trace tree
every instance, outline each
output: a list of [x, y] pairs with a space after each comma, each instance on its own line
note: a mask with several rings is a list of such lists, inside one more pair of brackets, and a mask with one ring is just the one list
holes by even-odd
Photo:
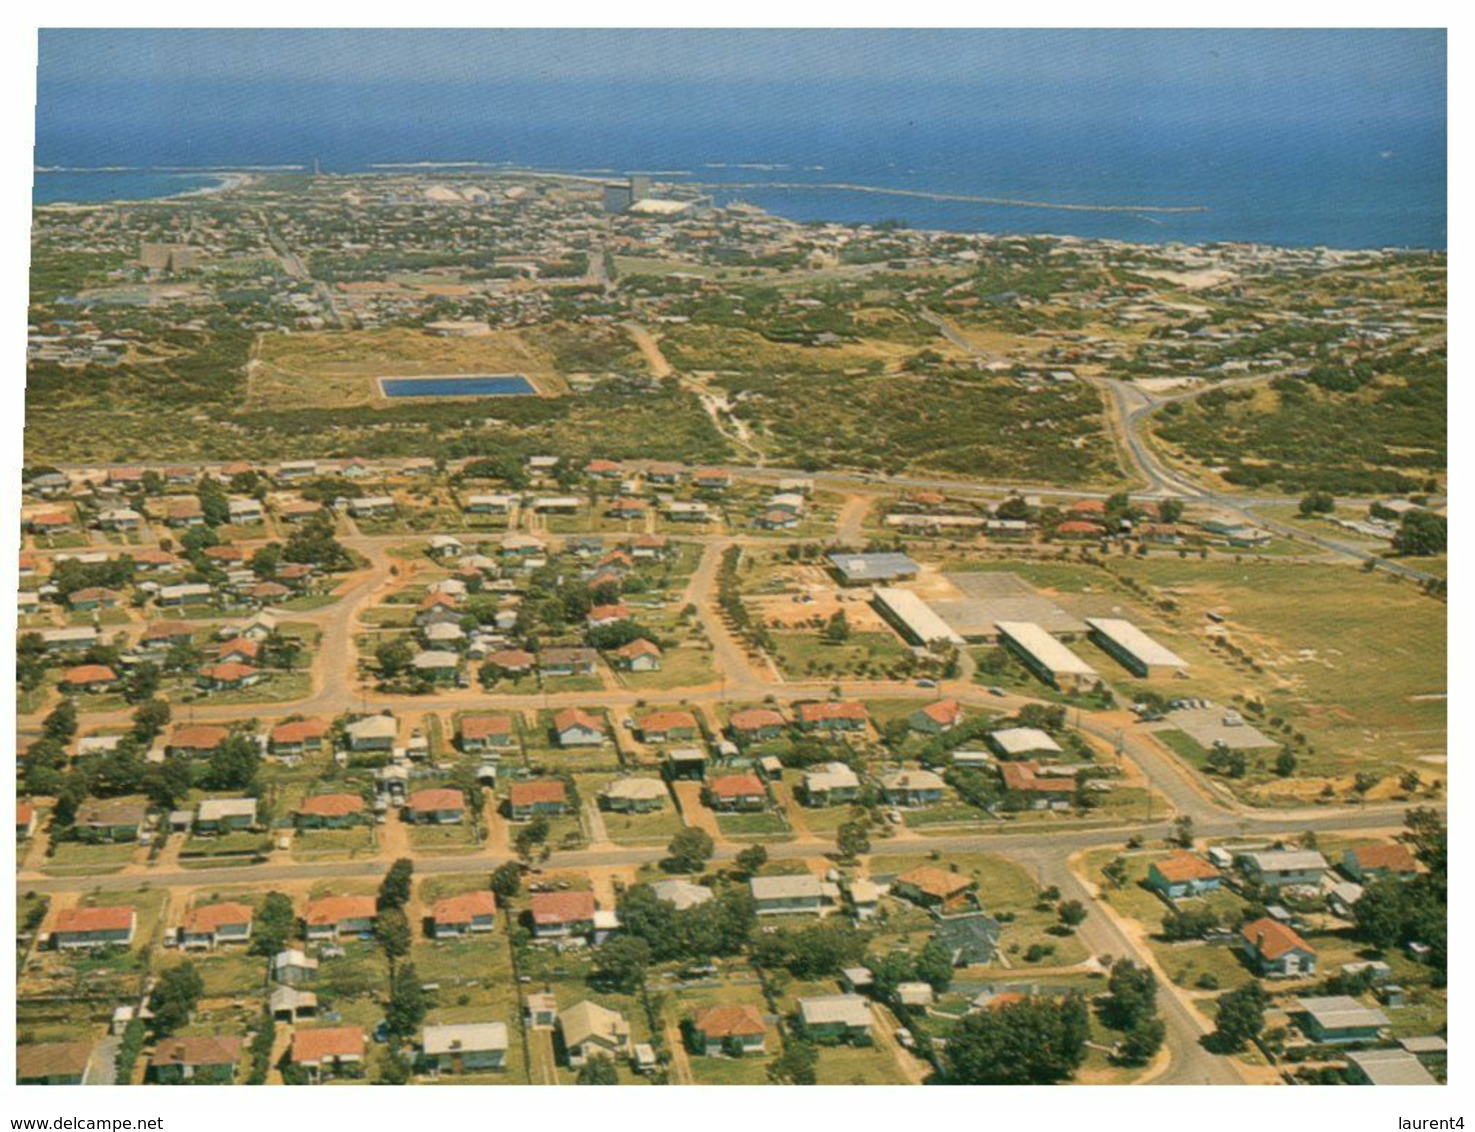
[[1392, 948], [1402, 941], [1408, 914], [1404, 882], [1392, 877], [1383, 877], [1369, 883], [1353, 907], [1354, 931], [1356, 938], [1380, 949]]
[[671, 871], [692, 873], [701, 871], [714, 851], [714, 843], [710, 835], [703, 830], [689, 827], [683, 829], [674, 836], [668, 846], [668, 865]]
[[146, 700], [137, 705], [132, 715], [133, 733], [141, 743], [147, 746], [160, 734], [170, 721], [172, 713], [168, 702], [158, 698]]
[[623, 934], [610, 939], [596, 951], [592, 977], [597, 984], [619, 993], [635, 994], [643, 987], [645, 974], [651, 960], [651, 946], [643, 939], [635, 935]]
[[525, 860], [530, 859], [534, 848], [545, 843], [550, 833], [550, 825], [546, 816], [538, 815], [521, 827], [514, 837], [513, 846], [519, 857]]
[[517, 895], [521, 887], [521, 869], [517, 862], [507, 861], [492, 872], [489, 887], [499, 900], [505, 903]]
[[915, 966], [916, 977], [931, 986], [935, 992], [940, 994], [946, 991], [950, 984], [953, 976], [952, 955], [946, 946], [934, 939], [927, 942], [917, 956]]
[[823, 639], [831, 643], [842, 643], [849, 639], [851, 632], [847, 616], [844, 610], [836, 610], [829, 619], [823, 631]]
[[68, 743], [75, 737], [77, 730], [77, 711], [75, 703], [69, 699], [62, 699], [43, 721], [42, 732], [44, 736], [64, 744]]
[[396, 962], [408, 955], [412, 944], [412, 933], [408, 919], [402, 908], [392, 907], [380, 910], [376, 919], [374, 929], [374, 936], [388, 960], [391, 973], [395, 970]]
[[252, 934], [251, 952], [260, 955], [271, 956], [282, 950], [295, 934], [296, 918], [291, 899], [282, 893], [273, 891], [267, 893], [256, 916]]
[[410, 1060], [398, 1050], [386, 1046], [379, 1053], [374, 1084], [379, 1085], [404, 1085], [409, 1083], [412, 1075]]
[[751, 877], [757, 874], [768, 861], [769, 855], [765, 847], [761, 844], [753, 844], [739, 851], [736, 855], [734, 861], [738, 871], [744, 876]]
[[1282, 748], [1277, 757], [1275, 765], [1276, 773], [1282, 777], [1289, 777], [1295, 774], [1298, 764], [1296, 757], [1289, 748]]
[[1033, 996], [1017, 1002], [966, 1016], [948, 1042], [946, 1078], [952, 1083], [982, 1085], [1029, 1085], [1052, 1084], [1069, 1078], [1084, 1058], [1089, 1019], [1085, 1016], [1084, 1003], [1075, 995], [1060, 1001]]
[[413, 860], [406, 858], [399, 858], [393, 862], [382, 881], [378, 891], [376, 905], [381, 911], [387, 909], [401, 909], [410, 901], [414, 866]]
[[1259, 1036], [1264, 1026], [1264, 1018], [1268, 997], [1258, 981], [1252, 980], [1235, 989], [1220, 995], [1217, 1001], [1216, 1028], [1210, 1037], [1215, 1047], [1222, 1052], [1237, 1052]]
[[1329, 514], [1335, 511], [1335, 499], [1330, 493], [1323, 491], [1313, 491], [1301, 499], [1298, 508], [1301, 515], [1306, 517]]
[[1158, 513], [1160, 521], [1166, 524], [1175, 524], [1181, 519], [1184, 512], [1184, 505], [1182, 501], [1177, 499], [1164, 499], [1158, 503]]
[[175, 754], [166, 756], [162, 763], [151, 764], [145, 772], [142, 784], [143, 789], [153, 804], [162, 810], [174, 809], [188, 794], [193, 786], [194, 770], [188, 757]]
[[595, 1054], [587, 1059], [579, 1070], [575, 1080], [578, 1085], [613, 1086], [618, 1084], [618, 1075], [614, 1060], [602, 1054]]
[[1070, 900], [1061, 903], [1057, 909], [1057, 915], [1062, 925], [1072, 930], [1078, 927], [1087, 917], [1087, 909], [1079, 900]]
[[154, 1031], [160, 1036], [171, 1035], [187, 1024], [204, 990], [204, 981], [192, 962], [186, 961], [165, 971], [159, 977], [149, 1001]]
[[789, 1085], [815, 1085], [817, 1081], [818, 1050], [812, 1043], [798, 1038], [791, 1038], [785, 1045], [783, 1052], [770, 1063], [767, 1070], [768, 1079], [776, 1084]]
[[1194, 827], [1191, 815], [1183, 814], [1174, 821], [1174, 834], [1170, 840], [1181, 848], [1188, 849], [1193, 848], [1194, 836], [1193, 831]]
[[1126, 1032], [1120, 1048], [1120, 1060], [1129, 1065], [1141, 1065], [1153, 1060], [1166, 1038], [1166, 1026], [1160, 1017], [1153, 1015], [1141, 1018]]
[[136, 665], [128, 674], [124, 688], [124, 698], [128, 703], [139, 704], [148, 701], [157, 693], [161, 680], [161, 673], [157, 665], [147, 662]]
[[260, 747], [249, 737], [242, 734], [232, 734], [219, 744], [209, 757], [202, 783], [209, 790], [248, 790], [254, 784], [261, 762]]
[[385, 680], [392, 680], [410, 667], [414, 657], [414, 649], [407, 638], [397, 638], [382, 643], [375, 649], [375, 656], [380, 676]]
[[1152, 1016], [1156, 1010], [1156, 981], [1151, 971], [1145, 968], [1139, 968], [1132, 960], [1122, 959], [1113, 965], [1108, 982], [1108, 994], [1101, 1004], [1102, 1020], [1114, 1029], [1129, 1030], [1143, 1020]]
[[1425, 510], [1413, 510], [1405, 513], [1393, 542], [1394, 550], [1401, 555], [1427, 556], [1442, 554], [1447, 551], [1447, 520], [1434, 512]]
[[870, 851], [871, 844], [866, 823], [861, 821], [848, 821], [839, 826], [837, 832], [837, 849], [842, 859], [852, 860]]
[[386, 1028], [393, 1034], [401, 1038], [408, 1038], [414, 1035], [422, 1023], [430, 1005], [429, 998], [420, 981], [414, 965], [407, 962], [392, 976], [390, 998], [386, 1008]]

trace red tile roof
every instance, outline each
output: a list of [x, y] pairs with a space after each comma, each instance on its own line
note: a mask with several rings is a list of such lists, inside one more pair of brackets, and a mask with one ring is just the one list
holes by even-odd
[[1416, 861], [1407, 847], [1400, 843], [1388, 843], [1359, 846], [1351, 850], [1351, 854], [1361, 868], [1373, 870], [1383, 870], [1396, 873], [1414, 873], [1417, 869]]
[[554, 719], [555, 731], [562, 732], [576, 726], [603, 732], [603, 726], [600, 719], [576, 707], [572, 707], [559, 712]]
[[307, 719], [283, 723], [274, 728], [270, 734], [271, 741], [276, 744], [299, 744], [322, 738], [328, 733], [328, 726], [326, 722], [318, 719]]
[[305, 923], [312, 926], [338, 924], [348, 920], [373, 919], [376, 915], [375, 897], [366, 895], [325, 896], [309, 903], [304, 916]]
[[204, 933], [217, 931], [222, 927], [227, 926], [253, 923], [254, 910], [250, 905], [234, 902], [225, 902], [194, 908], [186, 914], [184, 925], [186, 931], [190, 933]]
[[331, 1058], [362, 1057], [365, 1049], [365, 1037], [363, 1029], [357, 1026], [348, 1026], [297, 1030], [293, 1036], [291, 1054], [292, 1061], [297, 1064], [316, 1064]]
[[767, 728], [784, 726], [785, 720], [779, 712], [768, 709], [758, 708], [744, 710], [733, 713], [730, 719], [731, 727], [736, 731], [754, 731]]
[[508, 792], [509, 803], [514, 807], [524, 807], [532, 805], [566, 801], [567, 795], [566, 784], [557, 778], [513, 783]]
[[150, 1061], [152, 1067], [216, 1065], [234, 1064], [239, 1060], [242, 1044], [240, 1038], [214, 1035], [169, 1038], [159, 1044]]
[[1245, 925], [1241, 930], [1241, 936], [1248, 943], [1265, 959], [1274, 961], [1293, 950], [1298, 949], [1314, 955], [1316, 951], [1291, 928], [1269, 917], [1265, 917]]
[[865, 721], [868, 717], [865, 707], [860, 703], [852, 701], [824, 701], [803, 703], [799, 705], [799, 717], [802, 722], [822, 722], [841, 719]]
[[86, 664], [73, 667], [67, 670], [63, 677], [63, 682], [70, 685], [81, 686], [115, 681], [117, 677], [113, 669], [107, 665], [93, 664]]
[[1153, 863], [1157, 871], [1165, 880], [1176, 883], [1198, 880], [1214, 879], [1220, 876], [1219, 870], [1207, 861], [1191, 852], [1181, 850], [1173, 853], [1163, 860]]
[[406, 805], [412, 812], [461, 811], [465, 809], [465, 796], [460, 790], [445, 788], [434, 788], [417, 791], [409, 795]]
[[53, 931], [59, 933], [109, 931], [128, 930], [135, 922], [135, 909], [130, 905], [99, 907], [77, 907], [62, 910], [57, 917]]
[[297, 813], [308, 816], [327, 817], [341, 817], [363, 812], [366, 807], [362, 796], [346, 793], [330, 793], [307, 797], [297, 809]]
[[709, 786], [709, 791], [716, 798], [738, 798], [765, 795], [764, 785], [756, 776], [750, 773], [714, 777]]
[[596, 907], [595, 898], [591, 891], [535, 893], [531, 896], [532, 916], [535, 924], [556, 925], [592, 920]]
[[947, 699], [930, 704], [921, 709], [922, 713], [941, 725], [947, 726], [955, 725], [963, 719], [964, 712], [959, 702], [951, 699]]
[[185, 725], [174, 729], [168, 746], [195, 749], [213, 749], [230, 736], [226, 728], [208, 725]]
[[898, 876], [896, 882], [908, 885], [927, 895], [940, 899], [947, 899], [976, 887], [976, 882], [965, 876], [946, 869], [933, 866], [921, 866]]
[[474, 740], [510, 735], [513, 729], [511, 717], [503, 715], [476, 715], [461, 717], [459, 724], [459, 730], [462, 738]]
[[474, 917], [490, 915], [495, 915], [497, 908], [496, 898], [490, 891], [480, 890], [445, 898], [437, 902], [432, 908], [432, 918], [436, 924], [452, 924], [469, 923]]
[[640, 720], [640, 727], [643, 733], [659, 733], [684, 729], [696, 730], [698, 725], [696, 719], [690, 712], [678, 710], [654, 712]]
[[766, 1034], [767, 1028], [759, 1008], [750, 1004], [730, 1004], [702, 1008], [694, 1012], [692, 1022], [694, 1028], [710, 1040], [719, 1040], [729, 1037], [744, 1037]]

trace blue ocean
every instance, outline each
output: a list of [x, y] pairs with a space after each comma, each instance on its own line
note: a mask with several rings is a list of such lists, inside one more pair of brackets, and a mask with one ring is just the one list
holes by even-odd
[[[148, 171], [294, 165], [350, 174], [408, 163], [474, 163], [617, 175], [635, 171], [708, 186], [719, 201], [741, 200], [797, 221], [902, 222], [913, 227], [999, 233], [1050, 233], [1145, 242], [1250, 241], [1295, 246], [1444, 248], [1446, 244], [1446, 134], [1443, 113], [1245, 116], [1168, 102], [1156, 111], [1086, 115], [1001, 113], [955, 89], [909, 90], [902, 96], [862, 86], [807, 99], [798, 91], [702, 88], [699, 100], [678, 85], [398, 83], [391, 89], [345, 86], [151, 87], [146, 100], [127, 90], [49, 88], [42, 82], [37, 124], [36, 165], [71, 169], [126, 165], [128, 173], [37, 173], [36, 203], [165, 196], [211, 182]], [[1006, 205], [911, 194], [992, 198], [1033, 205]], [[87, 112], [101, 100], [120, 108], [102, 117]]]

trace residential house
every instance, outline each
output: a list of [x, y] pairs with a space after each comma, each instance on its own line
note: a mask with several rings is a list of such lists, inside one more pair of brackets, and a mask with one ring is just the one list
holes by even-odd
[[1300, 935], [1287, 925], [1267, 916], [1246, 924], [1241, 928], [1238, 946], [1248, 962], [1259, 974], [1269, 977], [1300, 977], [1314, 974], [1318, 954]]
[[366, 808], [364, 800], [360, 795], [345, 793], [331, 793], [310, 796], [302, 801], [295, 812], [295, 823], [298, 829], [336, 829], [349, 827], [363, 820]]
[[798, 723], [801, 729], [807, 731], [851, 732], [864, 730], [868, 722], [868, 714], [863, 704], [853, 701], [823, 701], [798, 704]]
[[1146, 885], [1171, 899], [1200, 895], [1204, 893], [1218, 890], [1221, 884], [1221, 874], [1216, 867], [1196, 854], [1183, 850], [1177, 850], [1161, 860], [1150, 863], [1146, 880]]
[[602, 1056], [616, 1058], [631, 1054], [631, 1031], [629, 1022], [620, 1014], [587, 999], [559, 1013], [557, 1024], [568, 1065], [575, 1068], [582, 1067], [591, 1057]]
[[1437, 1085], [1437, 1080], [1424, 1066], [1417, 1056], [1406, 1049], [1367, 1049], [1348, 1053], [1347, 1073], [1355, 1083], [1371, 1085]]
[[50, 933], [51, 946], [59, 950], [86, 950], [108, 946], [130, 946], [133, 940], [137, 924], [137, 910], [129, 904], [97, 907], [74, 907], [61, 910], [57, 915]]
[[231, 734], [226, 728], [209, 725], [184, 725], [174, 728], [166, 748], [168, 754], [196, 758], [209, 758]]
[[663, 809], [667, 799], [667, 787], [660, 778], [631, 776], [614, 779], [608, 784], [599, 797], [604, 808], [614, 813], [651, 813]]
[[299, 757], [321, 749], [322, 740], [327, 736], [329, 729], [327, 723], [319, 719], [306, 719], [286, 722], [275, 726], [269, 734], [269, 747], [272, 754], [278, 757]]
[[918, 807], [938, 804], [945, 798], [946, 787], [942, 778], [932, 771], [907, 769], [883, 774], [880, 778], [881, 792], [889, 805], [904, 807]]
[[345, 729], [349, 749], [356, 752], [367, 751], [392, 751], [398, 734], [398, 725], [393, 716], [380, 714], [368, 716], [350, 722]]
[[833, 905], [838, 894], [836, 887], [808, 873], [790, 875], [756, 876], [749, 879], [755, 914], [761, 915], [802, 914], [822, 915], [827, 905]]
[[758, 708], [735, 711], [729, 721], [729, 727], [735, 739], [743, 744], [769, 741], [782, 737], [785, 727], [785, 721], [782, 715], [774, 710], [766, 708]]
[[766, 1052], [767, 1025], [761, 1011], [752, 1004], [722, 1004], [697, 1009], [690, 1019], [688, 1030], [694, 1052], [705, 1055], [724, 1054], [731, 1056], [760, 1055]]
[[571, 676], [592, 675], [596, 672], [597, 654], [594, 649], [574, 647], [557, 647], [542, 649], [538, 654], [538, 669], [543, 676]]
[[670, 904], [679, 912], [709, 902], [715, 895], [710, 887], [679, 878], [653, 882], [650, 887], [657, 899]]
[[187, 1037], [170, 1037], [159, 1042], [149, 1062], [148, 1070], [151, 1080], [157, 1084], [233, 1084], [242, 1046], [240, 1038], [221, 1035], [198, 1035]]
[[869, 1002], [859, 995], [843, 994], [803, 998], [799, 999], [799, 1020], [804, 1033], [818, 1042], [827, 1043], [864, 1041], [870, 1034], [872, 1016]]
[[1381, 1010], [1365, 1006], [1356, 999], [1347, 995], [1299, 997], [1292, 1013], [1301, 1029], [1312, 1041], [1323, 1044], [1337, 1044], [1378, 1040], [1391, 1022]]
[[65, 1086], [86, 1084], [93, 1055], [93, 1043], [85, 1041], [75, 1042], [50, 1042], [19, 1044], [15, 1046], [16, 1068], [16, 1084], [21, 1085], [50, 1085]]
[[912, 713], [909, 719], [909, 725], [912, 730], [931, 735], [944, 734], [962, 723], [965, 717], [965, 713], [961, 704], [957, 700], [943, 699], [928, 705]]
[[431, 917], [433, 934], [436, 939], [456, 938], [470, 934], [484, 933], [494, 930], [496, 923], [497, 903], [494, 894], [486, 890], [475, 890], [438, 900], [432, 908]]
[[972, 903], [977, 881], [967, 876], [937, 866], [923, 865], [899, 875], [891, 885], [892, 894], [930, 910], [951, 911]]
[[532, 893], [530, 898], [531, 908], [530, 913], [534, 936], [539, 939], [562, 938], [577, 935], [591, 935], [595, 929], [596, 902], [593, 893], [588, 891]]
[[198, 804], [194, 826], [197, 832], [207, 834], [225, 833], [249, 829], [257, 823], [257, 800], [253, 798], [205, 799]]
[[508, 801], [509, 817], [515, 821], [526, 821], [538, 816], [552, 817], [564, 814], [569, 809], [566, 783], [558, 779], [543, 779], [513, 783], [508, 790]]
[[999, 921], [981, 911], [971, 911], [943, 914], [934, 911], [933, 939], [948, 952], [955, 967], [993, 964], [998, 958], [1002, 926]]
[[319, 960], [296, 948], [290, 948], [276, 953], [273, 957], [271, 965], [272, 980], [290, 987], [299, 987], [316, 981], [319, 968]]
[[255, 909], [249, 904], [237, 902], [222, 902], [193, 908], [186, 915], [178, 939], [180, 947], [185, 950], [211, 950], [223, 944], [242, 944], [248, 942], [251, 936]]
[[61, 680], [61, 687], [64, 692], [83, 693], [105, 693], [115, 688], [118, 684], [118, 676], [111, 666], [99, 664], [85, 664], [69, 668], [65, 671]]
[[802, 795], [806, 804], [812, 806], [827, 806], [853, 803], [860, 797], [861, 781], [855, 771], [844, 762], [830, 762], [812, 766], [804, 773], [802, 781]]
[[1005, 791], [1022, 797], [1026, 806], [1031, 809], [1043, 809], [1070, 805], [1078, 786], [1074, 774], [1043, 774], [1038, 764], [1031, 762], [1004, 762], [999, 764], [999, 771]]
[[1318, 887], [1329, 865], [1316, 850], [1281, 849], [1259, 852], [1247, 852], [1240, 855], [1236, 862], [1249, 881], [1271, 887], [1282, 887], [1294, 885]]
[[292, 1036], [290, 1063], [305, 1074], [308, 1081], [314, 1083], [335, 1076], [359, 1077], [363, 1075], [366, 1043], [364, 1031], [358, 1026], [299, 1028]]
[[505, 749], [513, 745], [515, 736], [512, 718], [506, 715], [466, 715], [459, 718], [457, 730], [458, 745], [463, 752], [474, 753]]
[[466, 807], [465, 796], [461, 790], [445, 788], [419, 790], [409, 795], [404, 808], [406, 821], [416, 824], [457, 824], [464, 820]]
[[1417, 862], [1407, 847], [1401, 843], [1394, 842], [1359, 846], [1345, 850], [1342, 859], [1342, 870], [1355, 881], [1363, 883], [1376, 878], [1391, 876], [1403, 879], [1416, 875], [1418, 870]]
[[137, 840], [147, 819], [148, 807], [145, 802], [121, 798], [85, 802], [79, 809], [73, 827], [74, 835], [80, 840], [95, 842], [107, 841], [116, 842]]
[[1037, 728], [1020, 727], [999, 729], [988, 733], [987, 740], [1002, 759], [1024, 759], [1044, 757], [1059, 757], [1064, 751], [1048, 732]]
[[721, 811], [753, 811], [766, 809], [769, 804], [769, 797], [762, 781], [751, 772], [715, 777], [706, 787], [707, 802], [713, 809]]
[[679, 709], [653, 712], [640, 720], [639, 725], [642, 737], [646, 743], [659, 744], [696, 741], [700, 736], [700, 729], [694, 714]]
[[639, 638], [614, 651], [616, 665], [623, 670], [633, 672], [644, 672], [659, 671], [662, 664], [662, 653], [660, 647], [645, 638]]
[[576, 707], [570, 707], [560, 712], [554, 717], [553, 724], [559, 747], [599, 746], [605, 741], [604, 728], [599, 718]]
[[377, 917], [375, 898], [369, 895], [324, 896], [310, 901], [304, 914], [305, 936], [310, 941], [334, 940], [344, 935], [364, 935], [372, 931]]
[[472, 1022], [435, 1025], [427, 1025], [422, 1032], [419, 1064], [420, 1070], [433, 1076], [493, 1071], [505, 1068], [509, 1045], [508, 1028], [504, 1022]]

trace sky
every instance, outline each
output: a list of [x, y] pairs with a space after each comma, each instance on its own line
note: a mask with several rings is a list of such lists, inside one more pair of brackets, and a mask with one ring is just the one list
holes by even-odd
[[[765, 91], [801, 89], [839, 108], [855, 87], [889, 90], [896, 113], [904, 115], [919, 97], [948, 89], [967, 91], [969, 106], [1024, 115], [1158, 113], [1183, 99], [1243, 117], [1353, 116], [1398, 119], [1443, 118], [1446, 68], [1444, 31], [858, 30], [841, 31], [699, 30], [156, 30], [42, 29], [38, 83], [42, 103], [81, 112], [89, 105], [115, 114], [132, 106], [155, 114], [170, 107], [159, 91], [179, 91], [173, 107], [183, 116], [198, 110], [201, 91], [228, 90], [238, 106], [241, 89], [258, 88], [261, 112], [311, 113], [311, 107], [279, 92], [427, 86], [639, 88], [670, 91], [687, 113], [741, 112], [725, 98], [734, 87]], [[597, 101], [566, 106], [570, 114], [599, 110]]]

